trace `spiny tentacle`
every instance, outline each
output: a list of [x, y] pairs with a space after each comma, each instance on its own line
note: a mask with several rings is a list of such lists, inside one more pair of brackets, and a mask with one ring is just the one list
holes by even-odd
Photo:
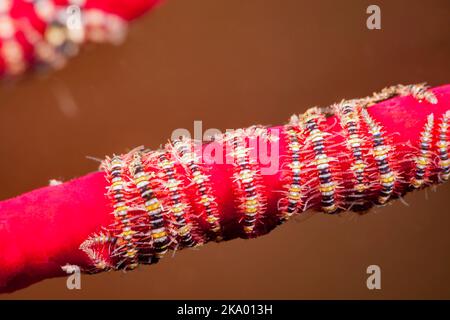
[[420, 188], [424, 185], [428, 167], [429, 167], [430, 163], [430, 152], [432, 140], [432, 136], [434, 125], [434, 115], [430, 114], [427, 119], [424, 129], [421, 134], [420, 143], [420, 153], [414, 162], [416, 163], [415, 174], [411, 182], [412, 187], [416, 188]]
[[289, 171], [286, 188], [286, 194], [283, 207], [281, 211], [280, 223], [287, 221], [293, 215], [297, 213], [301, 210], [303, 196], [302, 191], [301, 173], [302, 167], [300, 156], [300, 152], [301, 148], [299, 134], [300, 134], [298, 125], [286, 125], [283, 129], [287, 138], [288, 145], [289, 159], [290, 160], [288, 165]]
[[379, 181], [381, 186], [380, 193], [378, 197], [378, 202], [381, 204], [385, 204], [394, 192], [395, 180], [395, 176], [389, 162], [389, 157], [393, 147], [387, 144], [384, 137], [384, 133], [382, 128], [370, 115], [366, 109], [361, 109], [361, 114], [368, 127], [369, 132], [372, 140], [373, 152], [374, 157], [379, 173]]
[[[144, 202], [144, 207], [149, 219], [150, 227], [149, 234], [150, 232], [150, 237], [154, 251], [154, 258], [153, 262], [156, 262], [164, 256], [167, 251], [171, 241], [166, 227], [165, 216], [165, 212], [160, 200], [155, 192], [152, 188], [150, 179], [152, 178], [149, 173], [145, 171], [145, 169], [142, 163], [142, 156], [139, 152], [134, 154], [133, 160], [131, 167], [134, 186], [138, 189], [140, 196]], [[150, 260], [153, 256], [153, 254], [150, 258]]]
[[125, 193], [125, 183], [124, 178], [125, 164], [120, 156], [114, 156], [110, 164], [111, 187], [108, 193], [112, 199], [117, 230], [115, 234], [119, 248], [121, 248], [119, 255], [128, 261], [126, 264], [129, 269], [132, 269], [138, 266], [137, 257], [137, 248], [136, 248], [134, 236], [136, 232], [133, 228], [133, 224], [131, 223], [128, 204], [126, 204]]
[[346, 131], [347, 139], [347, 147], [351, 152], [353, 158], [353, 162], [351, 166], [351, 169], [355, 179], [354, 189], [358, 194], [362, 194], [368, 187], [366, 180], [365, 171], [368, 165], [364, 158], [362, 149], [363, 141], [361, 134], [360, 119], [357, 108], [353, 102], [343, 102], [337, 106], [336, 113], [339, 115], [342, 128]]
[[325, 133], [319, 129], [319, 123], [322, 119], [321, 111], [317, 108], [310, 108], [300, 119], [300, 123], [302, 127], [307, 133], [306, 141], [310, 141], [312, 143], [314, 152], [314, 160], [313, 162], [317, 169], [319, 181], [319, 189], [321, 196], [321, 209], [326, 213], [334, 213], [338, 210], [338, 206], [336, 204], [336, 182], [332, 174], [330, 167], [330, 163], [331, 159], [328, 155], [325, 149]]
[[191, 209], [189, 204], [186, 199], [186, 196], [183, 190], [183, 182], [178, 179], [174, 166], [174, 162], [171, 158], [169, 152], [161, 152], [159, 155], [159, 160], [158, 164], [160, 169], [160, 178], [162, 178], [164, 186], [167, 191], [168, 195], [166, 203], [167, 203], [167, 209], [170, 215], [174, 218], [175, 222], [174, 224], [177, 234], [180, 239], [180, 244], [185, 247], [193, 247], [199, 244], [199, 240], [192, 235], [193, 226], [188, 216]]
[[439, 125], [438, 135], [438, 139], [436, 145], [438, 149], [439, 161], [440, 172], [439, 173], [439, 179], [443, 182], [448, 181], [450, 176], [450, 164], [449, 151], [448, 132], [450, 115], [450, 111], [447, 111], [442, 117], [441, 121]]
[[238, 209], [243, 215], [242, 221], [244, 233], [249, 237], [255, 236], [255, 227], [258, 221], [264, 213], [266, 208], [266, 200], [258, 180], [260, 173], [258, 167], [250, 157], [250, 150], [247, 146], [247, 138], [244, 131], [238, 130], [227, 136], [226, 139], [231, 145], [232, 149], [234, 171], [236, 198], [238, 202]]
[[198, 164], [198, 160], [193, 150], [194, 144], [186, 139], [182, 139], [173, 141], [173, 147], [179, 155], [179, 162], [186, 167], [187, 175], [193, 182], [196, 188], [195, 195], [196, 199], [195, 203], [200, 207], [200, 215], [204, 217], [215, 240], [218, 241], [222, 240], [220, 221], [217, 203], [210, 181], [209, 175], [204, 171], [203, 167]]

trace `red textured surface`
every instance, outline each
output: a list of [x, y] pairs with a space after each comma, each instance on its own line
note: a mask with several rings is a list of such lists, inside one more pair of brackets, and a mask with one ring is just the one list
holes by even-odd
[[[97, 172], [68, 182], [58, 186], [46, 187], [0, 203], [0, 278], [0, 291], [12, 291], [43, 279], [64, 274], [59, 267], [68, 263], [87, 267], [90, 263], [77, 247], [90, 235], [109, 225], [112, 221], [111, 206], [104, 195], [106, 183], [103, 173]], [[414, 162], [405, 158], [406, 153], [416, 152], [420, 134], [429, 114], [434, 113], [436, 120], [450, 108], [450, 84], [432, 89], [439, 102], [433, 105], [425, 101], [418, 101], [411, 97], [397, 97], [370, 107], [370, 113], [384, 128], [388, 136], [392, 137], [393, 142], [398, 146], [394, 155], [395, 161], [401, 164], [400, 170], [405, 181], [409, 181], [413, 174], [412, 167]], [[236, 212], [233, 191], [229, 184], [232, 169], [230, 164], [210, 165], [211, 182], [218, 200], [221, 223], [227, 226], [227, 239], [241, 235], [241, 228], [238, 222], [241, 217]], [[275, 224], [276, 205], [282, 194], [273, 191], [282, 190], [283, 183], [280, 170], [273, 175], [263, 175], [263, 183], [266, 187], [269, 207], [265, 230], [260, 230], [259, 234], [269, 231]], [[342, 136], [333, 133], [327, 140], [328, 144], [333, 145], [342, 141]], [[286, 151], [285, 139], [281, 135], [280, 152], [280, 159], [284, 159]], [[330, 126], [336, 122], [335, 116], [326, 119]], [[339, 125], [330, 128], [329, 133], [340, 131]], [[320, 206], [318, 202], [311, 205], [315, 208]], [[337, 148], [337, 152], [345, 153], [345, 150]]]
[[[87, 0], [84, 6], [86, 8], [95, 8], [110, 13], [116, 14], [129, 21], [138, 17], [146, 12], [157, 4], [162, 2], [162, 0], [129, 0], [125, 1], [119, 0]], [[28, 19], [34, 27], [44, 27], [43, 23], [35, 14], [32, 3], [22, 0], [14, 0], [11, 12], [11, 17], [16, 18], [14, 19], [24, 18]], [[68, 0], [54, 0], [53, 2], [57, 5], [63, 6], [68, 4]]]
[[[87, 0], [85, 6], [87, 8], [96, 8], [104, 11], [109, 13], [113, 13], [118, 15], [127, 20], [131, 20], [136, 18], [143, 14], [158, 3], [162, 2], [162, 0], [125, 0], [127, 1], [119, 0]], [[55, 0], [54, 2], [57, 4], [63, 5], [67, 4], [68, 0]]]
[[[33, 54], [34, 48], [25, 37], [23, 28], [24, 22], [29, 22], [30, 26], [42, 35], [46, 31], [47, 24], [36, 15], [33, 4], [24, 0], [14, 0], [10, 12], [10, 17], [14, 20], [15, 26], [17, 30], [14, 36], [15, 40], [21, 45], [25, 60], [29, 63], [33, 63]], [[127, 21], [130, 21], [142, 15], [152, 8], [156, 5], [162, 2], [162, 0], [129, 0], [125, 1], [119, 0], [87, 0], [85, 4], [84, 8], [89, 9], [98, 9], [119, 16]], [[0, 53], [0, 76], [4, 75], [5, 69], [4, 62]], [[68, 5], [68, 0], [54, 0], [53, 2], [57, 5], [63, 6]], [[2, 39], [0, 37], [0, 50], [1, 50], [3, 43]]]
[[7, 289], [11, 290], [22, 287], [42, 279], [64, 274], [60, 267], [68, 263], [84, 265], [88, 262], [84, 254], [77, 249], [80, 243], [94, 230], [103, 225], [107, 225], [110, 221], [110, 205], [103, 195], [106, 183], [102, 173], [98, 172], [87, 175], [60, 185], [41, 188], [12, 199], [7, 200], [0, 203], [0, 274], [0, 291]]

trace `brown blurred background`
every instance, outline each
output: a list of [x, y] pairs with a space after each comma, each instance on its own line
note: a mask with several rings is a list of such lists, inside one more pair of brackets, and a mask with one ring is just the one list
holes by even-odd
[[[120, 47], [89, 46], [63, 70], [46, 76], [31, 77], [14, 84], [4, 85], [0, 90], [0, 198], [5, 199], [46, 184], [52, 178], [65, 180], [96, 170], [98, 164], [85, 156], [100, 157], [143, 144], [154, 148], [167, 139], [175, 128], [193, 129], [193, 120], [203, 120], [203, 128], [233, 128], [258, 124], [282, 124], [293, 112], [302, 112], [312, 105], [327, 105], [345, 98], [364, 96], [391, 84], [426, 82], [435, 85], [450, 83], [450, 1], [376, 1], [381, 8], [382, 30], [366, 29], [368, 1], [228, 0], [172, 0], [133, 24], [126, 43]], [[175, 258], [168, 257], [158, 264], [125, 274], [118, 272], [82, 277], [82, 290], [68, 291], [64, 278], [44, 281], [10, 295], [1, 295], [0, 299], [29, 298], [63, 298], [213, 299], [220, 298], [240, 299], [367, 298], [450, 298], [450, 217], [448, 197], [450, 185], [426, 192], [418, 192], [406, 198], [409, 206], [397, 202], [363, 216], [348, 215], [342, 217], [318, 215], [306, 220], [288, 223], [264, 237], [251, 241], [237, 240], [177, 253]], [[370, 291], [366, 286], [366, 268], [373, 264], [380, 265], [382, 274], [382, 289]]]

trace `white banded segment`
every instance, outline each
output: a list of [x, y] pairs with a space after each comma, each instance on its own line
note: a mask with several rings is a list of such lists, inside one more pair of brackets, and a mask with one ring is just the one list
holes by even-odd
[[431, 154], [432, 140], [432, 136], [434, 125], [434, 115], [430, 114], [427, 118], [427, 120], [423, 130], [421, 133], [420, 138], [419, 154], [415, 161], [415, 173], [413, 179], [412, 177], [411, 186], [415, 188], [419, 188], [423, 186], [425, 182], [426, 175], [429, 168], [431, 162], [430, 158]]
[[362, 99], [358, 99], [362, 106], [366, 107], [385, 100], [389, 99], [396, 96], [411, 96], [415, 99], [419, 101], [426, 101], [431, 104], [437, 104], [438, 100], [436, 96], [429, 88], [424, 82], [420, 84], [404, 85], [395, 85], [382, 89], [381, 92], [374, 92], [373, 95]]
[[347, 147], [351, 152], [353, 158], [353, 162], [350, 168], [354, 176], [355, 180], [354, 188], [357, 193], [363, 193], [368, 187], [365, 182], [365, 171], [367, 164], [364, 159], [362, 150], [363, 140], [360, 134], [360, 119], [358, 111], [354, 103], [350, 102], [343, 102], [337, 106], [337, 111], [340, 117], [341, 126], [346, 132], [347, 139], [346, 143]]
[[438, 132], [438, 137], [436, 145], [438, 150], [439, 162], [439, 177], [440, 181], [444, 182], [449, 180], [450, 176], [450, 167], [449, 150], [448, 133], [450, 114], [450, 109], [442, 117], [439, 125]]
[[431, 91], [430, 91], [428, 86], [424, 83], [423, 84], [419, 84], [411, 85], [404, 86], [405, 88], [406, 93], [408, 93], [412, 95], [415, 99], [420, 100], [418, 101], [424, 100], [432, 104], [437, 104], [438, 101], [436, 95]]
[[191, 140], [187, 141], [184, 139], [182, 140], [177, 140], [173, 141], [173, 146], [179, 158], [180, 163], [186, 168], [186, 172], [196, 188], [195, 199], [196, 204], [201, 208], [200, 213], [204, 218], [209, 226], [209, 231], [215, 236], [213, 236], [216, 241], [220, 241], [222, 239], [221, 232], [221, 228], [219, 214], [215, 196], [212, 189], [209, 175], [205, 173], [203, 168], [198, 164], [198, 160], [193, 150], [194, 146]]
[[120, 262], [119, 264], [124, 264], [127, 269], [135, 269], [138, 265], [138, 251], [135, 244], [134, 237], [136, 233], [133, 228], [130, 218], [128, 205], [127, 205], [124, 193], [126, 184], [123, 178], [125, 169], [125, 164], [123, 160], [120, 156], [114, 156], [111, 161], [110, 166], [111, 184], [110, 189], [110, 193], [113, 199], [114, 214], [116, 221], [116, 228], [120, 231], [117, 235], [117, 242], [118, 246], [114, 252], [126, 260]]
[[164, 218], [164, 211], [161, 203], [151, 185], [150, 181], [151, 177], [150, 174], [145, 171], [143, 166], [140, 151], [134, 155], [134, 157], [131, 168], [133, 182], [138, 191], [143, 202], [146, 213], [148, 217], [149, 225], [150, 246], [152, 247], [153, 254], [151, 263], [155, 263], [165, 255], [171, 242]]
[[362, 108], [361, 113], [363, 119], [367, 125], [372, 141], [373, 148], [372, 152], [379, 172], [379, 182], [381, 186], [380, 193], [378, 197], [378, 202], [381, 204], [385, 204], [393, 194], [396, 180], [395, 176], [389, 163], [389, 158], [391, 147], [386, 144], [382, 127], [377, 123], [375, 122], [366, 109]]
[[336, 202], [336, 183], [333, 178], [332, 172], [330, 166], [331, 159], [328, 155], [325, 149], [325, 133], [320, 129], [319, 124], [323, 119], [323, 116], [321, 112], [318, 108], [310, 108], [301, 118], [301, 124], [307, 135], [306, 140], [312, 144], [314, 155], [314, 160], [313, 162], [318, 172], [319, 184], [319, 189], [321, 196], [321, 208], [323, 212], [330, 214], [335, 213], [338, 209]]
[[105, 258], [108, 258], [104, 255], [110, 252], [109, 247], [107, 251], [102, 250], [104, 245], [109, 245], [114, 246], [116, 242], [117, 238], [111, 236], [107, 234], [101, 233], [99, 234], [95, 234], [91, 236], [80, 245], [79, 249], [86, 253], [93, 263], [94, 267], [94, 270], [89, 270], [93, 273], [101, 271], [105, 271], [113, 269], [115, 267]]
[[302, 197], [301, 174], [302, 165], [300, 159], [300, 148], [299, 129], [297, 125], [286, 125], [284, 128], [284, 132], [287, 138], [288, 146], [289, 158], [288, 169], [289, 167], [288, 184], [284, 187], [286, 188], [285, 205], [281, 213], [280, 222], [286, 222], [293, 215], [299, 212], [302, 204]]
[[188, 219], [188, 214], [191, 209], [189, 204], [186, 200], [186, 196], [183, 190], [183, 182], [177, 178], [177, 174], [174, 167], [174, 161], [170, 157], [170, 153], [161, 152], [158, 157], [159, 158], [158, 165], [161, 171], [160, 178], [162, 178], [164, 186], [168, 194], [167, 209], [169, 213], [174, 219], [174, 225], [176, 232], [180, 239], [180, 244], [185, 247], [193, 247], [199, 244], [192, 234], [193, 225]]
[[236, 184], [236, 190], [238, 194], [239, 210], [243, 215], [242, 222], [244, 232], [248, 236], [254, 236], [254, 230], [257, 222], [261, 215], [264, 211], [266, 206], [266, 202], [264, 194], [262, 194], [258, 184], [258, 178], [259, 172], [256, 168], [255, 164], [251, 163], [250, 158], [250, 150], [247, 146], [246, 141], [246, 135], [242, 132], [238, 131], [233, 133], [230, 137], [234, 162], [235, 172], [234, 176]]

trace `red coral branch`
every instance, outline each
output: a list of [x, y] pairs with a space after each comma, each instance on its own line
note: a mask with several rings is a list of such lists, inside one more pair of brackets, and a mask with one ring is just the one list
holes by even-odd
[[[103, 170], [60, 185], [46, 187], [0, 203], [0, 291], [12, 291], [43, 279], [64, 274], [60, 267], [68, 263], [78, 265], [88, 272], [115, 269], [132, 269], [140, 264], [155, 263], [168, 251], [196, 246], [211, 241], [229, 240], [237, 237], [248, 238], [265, 234], [292, 216], [311, 209], [331, 214], [346, 210], [367, 211], [372, 205], [382, 205], [409, 192], [448, 180], [450, 171], [448, 155], [448, 123], [450, 115], [450, 84], [429, 90], [422, 86], [394, 86], [368, 98], [345, 101], [324, 109], [312, 108], [302, 115], [293, 117], [288, 125], [270, 128], [254, 127], [239, 130], [216, 137], [216, 141], [196, 148], [194, 142], [187, 140], [175, 141], [159, 151], [136, 149], [129, 153], [105, 159]], [[266, 144], [272, 152], [270, 159], [275, 170], [267, 170], [269, 164], [260, 152]], [[211, 158], [225, 161], [211, 164]]]

